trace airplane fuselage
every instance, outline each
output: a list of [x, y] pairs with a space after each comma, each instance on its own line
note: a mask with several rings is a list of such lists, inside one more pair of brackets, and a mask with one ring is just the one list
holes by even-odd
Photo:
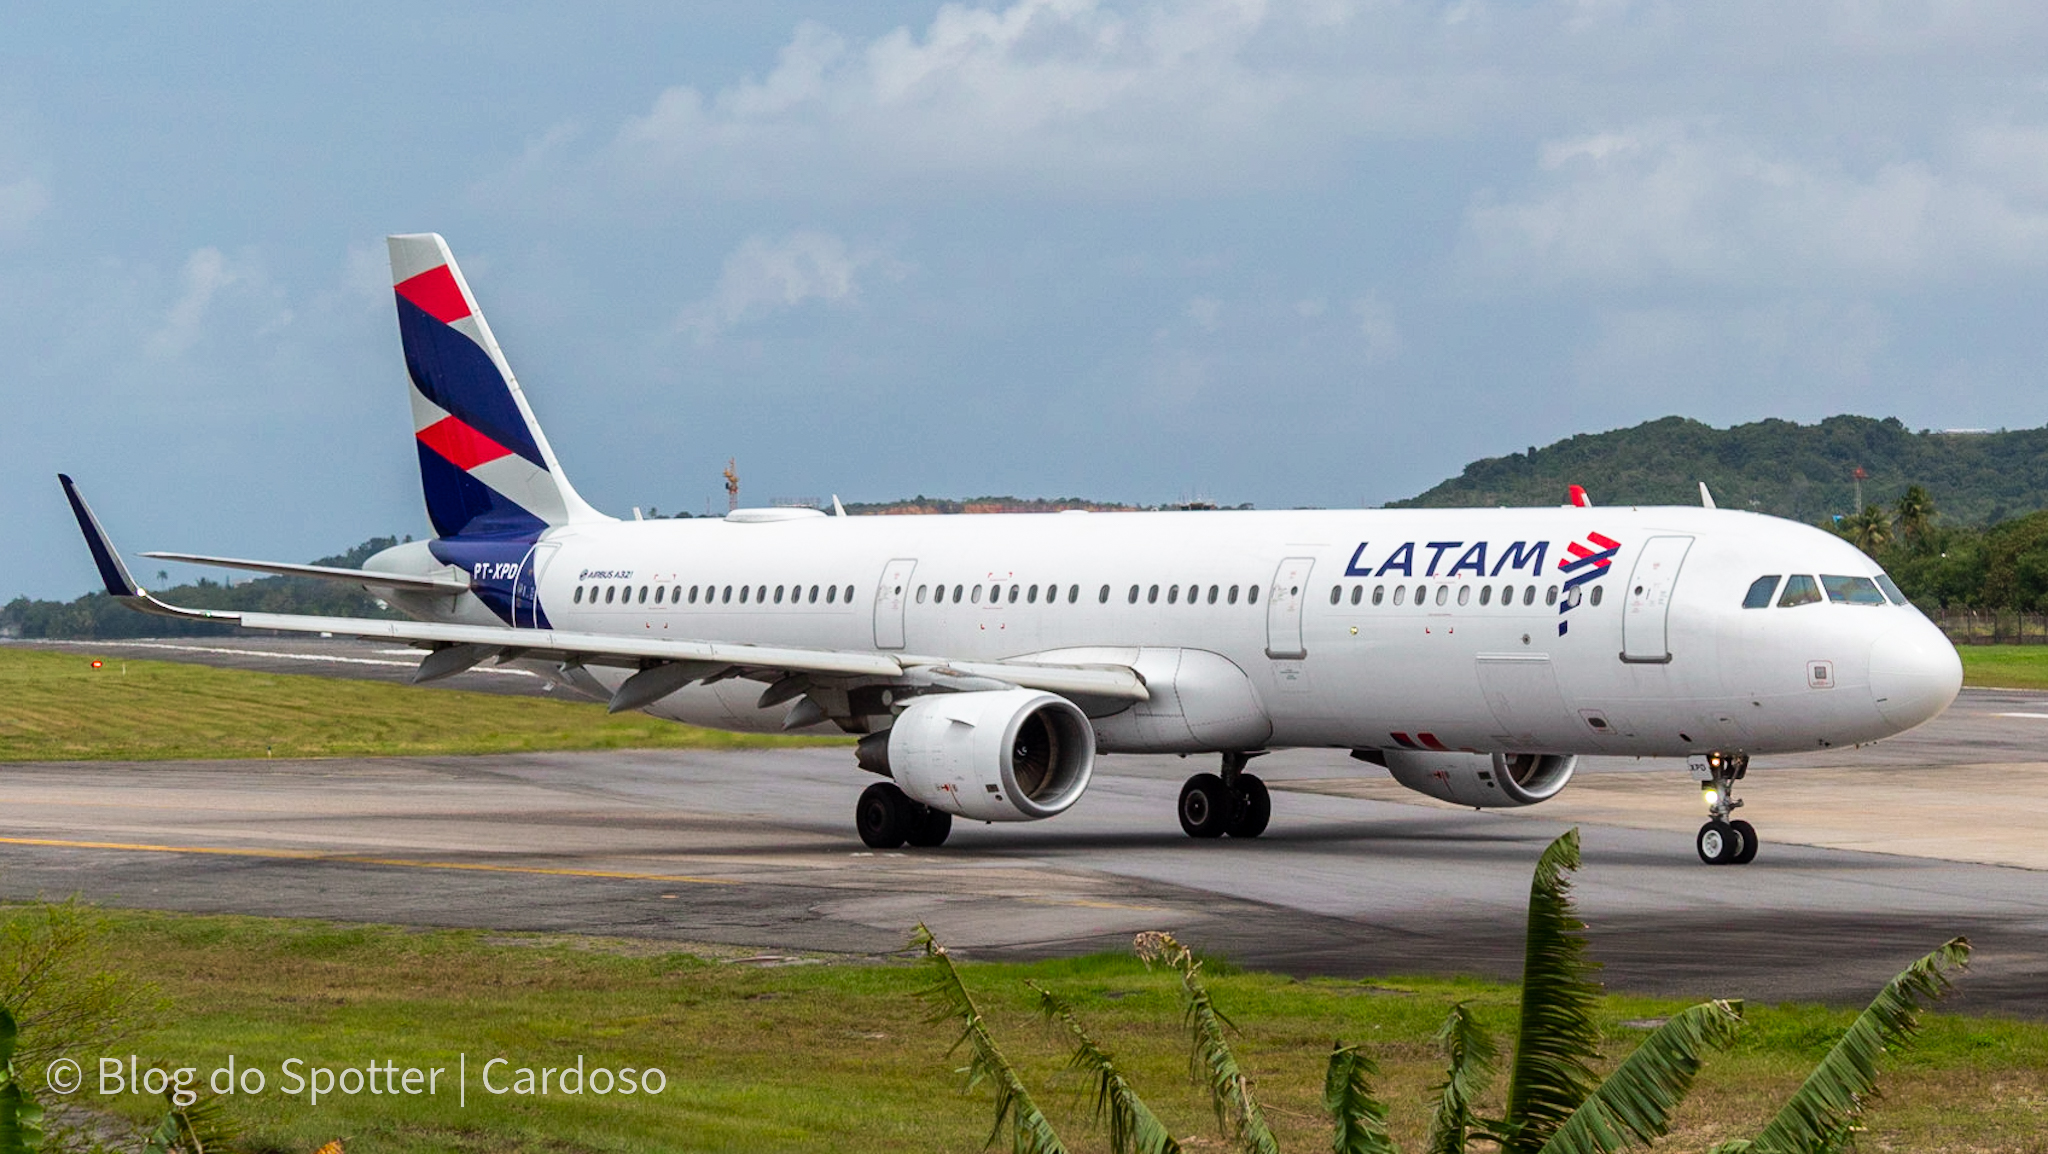
[[[371, 560], [372, 569], [462, 570], [477, 591], [457, 598], [403, 595], [399, 605], [417, 618], [830, 649], [1129, 665], [1154, 688], [1152, 701], [1089, 709], [1103, 751], [1187, 752], [1297, 746], [1671, 756], [1798, 751], [1877, 740], [1921, 723], [1949, 704], [1961, 675], [1953, 648], [1926, 617], [1883, 596], [1878, 566], [1845, 541], [1804, 525], [1752, 513], [1686, 507], [1110, 513], [1035, 515], [829, 517], [799, 510], [747, 510], [735, 518], [608, 522], [551, 529], [536, 541], [407, 544]], [[735, 730], [780, 731], [789, 705], [758, 706], [759, 683], [730, 679], [684, 688], [648, 710], [664, 718]], [[1750, 588], [1765, 576], [1811, 578], [1817, 599], [1783, 607], [1777, 581], [1762, 607], [1744, 608]], [[564, 679], [597, 693], [615, 688], [627, 671], [579, 668]]]

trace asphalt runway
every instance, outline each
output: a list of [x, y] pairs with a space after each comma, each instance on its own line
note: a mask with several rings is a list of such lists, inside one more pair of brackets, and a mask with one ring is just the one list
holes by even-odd
[[[1558, 801], [1525, 810], [1479, 813], [1431, 804], [1335, 751], [1286, 751], [1254, 763], [1276, 792], [1272, 828], [1258, 841], [1190, 842], [1172, 815], [1179, 782], [1206, 760], [1107, 756], [1077, 808], [1047, 823], [957, 826], [943, 849], [868, 853], [852, 833], [852, 801], [869, 781], [842, 748], [717, 753], [683, 751], [312, 761], [19, 764], [0, 766], [0, 896], [73, 894], [113, 906], [641, 937], [767, 953], [891, 954], [921, 919], [965, 955], [1033, 958], [1125, 947], [1134, 931], [1160, 927], [1241, 964], [1292, 973], [1363, 977], [1414, 973], [1516, 975], [1529, 868], [1548, 839], [1578, 823], [1587, 849], [1576, 889], [1610, 987], [1663, 994], [1860, 1003], [1906, 962], [1959, 932], [1979, 947], [1955, 1007], [2048, 1019], [2048, 695], [1969, 690], [1948, 714], [1918, 731], [1870, 748], [1757, 760], [1741, 793], [1765, 847], [1751, 867], [1703, 867], [1693, 853], [1697, 789], [1679, 765], [1596, 758]], [[410, 659], [347, 642], [167, 642], [213, 653], [97, 647], [109, 653], [402, 680]], [[482, 673], [482, 688], [535, 694], [535, 679]]]

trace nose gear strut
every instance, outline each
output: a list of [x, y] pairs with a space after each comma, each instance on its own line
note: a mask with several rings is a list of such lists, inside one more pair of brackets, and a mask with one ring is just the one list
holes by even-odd
[[1746, 821], [1730, 820], [1734, 810], [1744, 803], [1733, 796], [1734, 783], [1746, 776], [1749, 759], [1747, 754], [1713, 752], [1692, 761], [1690, 768], [1702, 785], [1702, 794], [1707, 803], [1711, 819], [1697, 832], [1696, 847], [1701, 860], [1709, 864], [1747, 864], [1755, 858], [1760, 843], [1754, 827]]

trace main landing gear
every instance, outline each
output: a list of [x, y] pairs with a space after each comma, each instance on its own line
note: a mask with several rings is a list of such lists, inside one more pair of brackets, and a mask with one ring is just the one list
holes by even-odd
[[1733, 796], [1733, 784], [1745, 777], [1748, 761], [1747, 754], [1725, 754], [1716, 752], [1692, 763], [1695, 777], [1702, 783], [1702, 794], [1709, 808], [1710, 820], [1700, 828], [1696, 840], [1697, 853], [1706, 864], [1748, 864], [1755, 858], [1759, 843], [1755, 828], [1744, 820], [1729, 820], [1734, 810], [1744, 804]]
[[937, 847], [945, 842], [950, 832], [952, 815], [914, 801], [892, 782], [878, 782], [868, 787], [859, 798], [856, 809], [856, 825], [862, 841], [873, 849], [895, 849], [907, 844], [917, 847]]
[[1261, 779], [1243, 771], [1251, 759], [1264, 751], [1224, 753], [1220, 774], [1198, 773], [1185, 782], [1180, 795], [1178, 811], [1181, 826], [1188, 836], [1196, 838], [1215, 838], [1227, 834], [1239, 838], [1256, 838], [1266, 829], [1271, 813], [1270, 794]]

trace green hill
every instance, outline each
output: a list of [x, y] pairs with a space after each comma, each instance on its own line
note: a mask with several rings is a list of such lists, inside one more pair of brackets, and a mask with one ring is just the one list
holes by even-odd
[[1583, 484], [1596, 504], [1695, 504], [1698, 482], [1706, 481], [1720, 507], [1753, 509], [1810, 523], [1855, 511], [1853, 470], [1865, 469], [1864, 501], [1890, 506], [1909, 484], [1925, 486], [1946, 524], [1987, 525], [2048, 506], [2048, 428], [1976, 433], [1911, 431], [1897, 420], [1842, 415], [1809, 425], [1774, 419], [1719, 429], [1676, 415], [1622, 430], [1576, 436], [1522, 453], [1474, 461], [1458, 475], [1409, 500], [1390, 502], [1388, 507], [1536, 506], [1565, 504], [1570, 483]]

